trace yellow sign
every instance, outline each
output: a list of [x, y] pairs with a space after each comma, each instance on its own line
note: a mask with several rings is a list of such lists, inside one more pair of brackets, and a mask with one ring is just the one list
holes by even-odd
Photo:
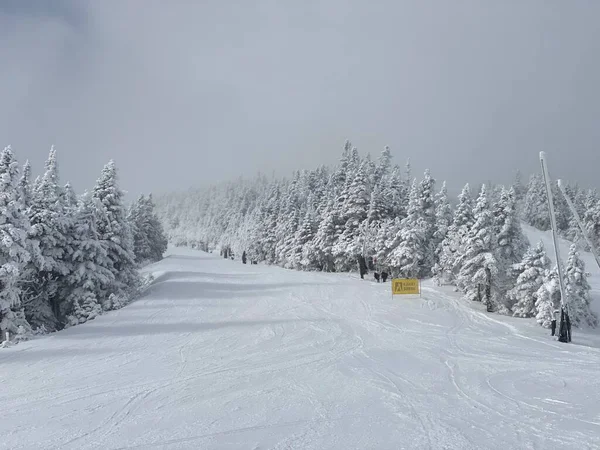
[[418, 279], [392, 279], [392, 295], [413, 294], [420, 294], [420, 285]]

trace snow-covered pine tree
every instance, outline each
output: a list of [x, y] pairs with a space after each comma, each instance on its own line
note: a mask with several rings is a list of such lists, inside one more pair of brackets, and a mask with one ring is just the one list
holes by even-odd
[[22, 170], [22, 174], [20, 179], [18, 183], [18, 189], [19, 197], [20, 201], [23, 206], [23, 210], [26, 211], [30, 207], [32, 194], [31, 179], [31, 166], [28, 159], [24, 165]]
[[553, 198], [553, 203], [555, 211], [555, 216], [558, 230], [558, 233], [564, 236], [569, 228], [569, 224], [572, 214], [566, 201], [563, 194], [558, 186], [558, 182], [553, 182], [551, 186]]
[[299, 197], [299, 172], [297, 172], [294, 179], [288, 186], [284, 197], [282, 206], [278, 220], [278, 226], [276, 230], [276, 241], [277, 239], [276, 252], [277, 256], [276, 263], [286, 267], [291, 268], [291, 264], [290, 257], [293, 250], [295, 235], [300, 225], [302, 217], [301, 216]]
[[344, 201], [341, 207], [343, 212], [342, 219], [344, 222], [343, 230], [336, 243], [333, 250], [336, 266], [344, 270], [348, 270], [355, 266], [358, 256], [362, 254], [362, 247], [364, 236], [364, 230], [362, 226], [367, 216], [370, 195], [368, 190], [368, 186], [364, 164], [360, 164], [358, 168], [354, 173], [354, 177], [348, 185], [345, 191]]
[[148, 221], [149, 218], [146, 209], [145, 197], [141, 195], [129, 206], [128, 217], [128, 222], [130, 223], [133, 235], [134, 251], [136, 262], [143, 263], [150, 260], [151, 246], [147, 230], [149, 226]]
[[76, 211], [79, 204], [79, 200], [71, 184], [67, 183], [60, 192], [62, 204], [63, 204], [66, 210], [71, 211]]
[[525, 197], [527, 191], [523, 183], [522, 175], [520, 170], [516, 170], [514, 181], [512, 186], [514, 190], [515, 194], [515, 199], [517, 204], [522, 201]]
[[[92, 196], [97, 212], [97, 220], [96, 224], [98, 236], [107, 253], [107, 264], [101, 264], [110, 268], [115, 280], [111, 287], [107, 290], [116, 297], [122, 299], [128, 298], [139, 288], [140, 280], [136, 267], [131, 227], [127, 221], [126, 210], [123, 201], [124, 195], [118, 185], [116, 164], [111, 160], [104, 168], [93, 190]], [[106, 309], [120, 305], [106, 304]]]
[[536, 297], [535, 308], [537, 312], [536, 317], [537, 322], [544, 328], [550, 328], [553, 320], [555, 317], [554, 313], [560, 306], [560, 288], [558, 279], [558, 275], [556, 267], [551, 270], [546, 270], [542, 286], [537, 290]]
[[543, 231], [550, 229], [550, 222], [548, 209], [547, 198], [544, 182], [541, 176], [537, 174], [531, 176], [527, 189], [527, 193], [525, 197], [523, 209], [523, 218], [528, 224], [537, 228]]
[[[512, 187], [508, 192], [504, 187], [501, 191], [500, 196], [493, 208], [493, 231], [495, 238], [495, 252], [498, 270], [497, 287], [501, 292], [505, 292], [513, 286], [515, 281], [511, 268], [515, 264], [522, 260], [528, 245], [528, 242], [522, 231], [520, 221], [517, 215], [515, 193]], [[505, 300], [500, 306], [500, 312], [509, 313], [512, 307], [512, 296], [502, 296]]]
[[448, 283], [455, 283], [461, 267], [466, 249], [466, 240], [469, 232], [475, 221], [473, 213], [473, 201], [469, 184], [465, 184], [459, 196], [459, 202], [455, 210], [452, 223], [448, 229], [448, 232], [441, 245], [441, 252], [439, 262], [439, 267], [436, 275], [439, 280]]
[[378, 159], [377, 165], [375, 170], [374, 179], [375, 184], [380, 184], [382, 180], [389, 176], [391, 169], [391, 163], [392, 157], [390, 149], [388, 146], [385, 146]]
[[[577, 244], [577, 247], [585, 251], [589, 251], [588, 246], [579, 227], [578, 222], [573, 214], [571, 213], [567, 229], [564, 233], [565, 238], [570, 241]], [[583, 199], [581, 191], [577, 185], [567, 184], [565, 187], [566, 193], [573, 203], [578, 214], [582, 218], [585, 212], [585, 209], [583, 205]]]
[[422, 208], [420, 192], [416, 179], [415, 179], [412, 185], [408, 209], [408, 216], [401, 221], [400, 229], [395, 240], [396, 245], [390, 253], [386, 262], [392, 270], [393, 275], [409, 278], [419, 278], [429, 273], [425, 268], [429, 246], [426, 235], [428, 224], [426, 224], [422, 215]]
[[307, 209], [300, 227], [296, 233], [293, 243], [290, 259], [290, 263], [293, 268], [308, 270], [314, 268], [317, 263], [317, 255], [316, 253], [310, 244], [313, 240], [317, 230], [317, 226], [316, 213], [312, 207], [312, 206]]
[[598, 318], [590, 309], [590, 305], [591, 299], [590, 294], [591, 288], [587, 280], [587, 275], [585, 271], [585, 263], [580, 257], [575, 244], [573, 244], [570, 249], [567, 263], [565, 269], [565, 293], [567, 300], [570, 320], [573, 326], [578, 327], [586, 326], [595, 327], [598, 325]]
[[141, 195], [131, 206], [129, 211], [128, 220], [132, 227], [135, 259], [138, 264], [144, 264], [159, 261], [162, 257], [167, 248], [168, 243], [161, 223], [154, 210], [155, 206], [151, 194], [147, 197]]
[[485, 300], [485, 291], [489, 290], [491, 295], [490, 302], [487, 306], [489, 310], [497, 300], [497, 287], [495, 281], [498, 273], [497, 262], [494, 252], [494, 241], [493, 220], [487, 198], [486, 188], [483, 184], [474, 210], [475, 221], [467, 236], [463, 263], [457, 281], [458, 286], [463, 290], [467, 299], [481, 301]]
[[18, 184], [19, 169], [11, 148], [7, 146], [0, 154], [0, 331], [2, 335], [0, 342], [4, 339], [5, 333], [9, 332], [11, 336], [18, 337], [26, 334], [31, 331], [29, 325], [23, 316], [21, 302], [22, 295], [21, 284], [24, 269], [30, 258], [30, 254], [28, 250], [27, 235], [29, 227], [29, 222], [23, 210], [22, 197]]
[[508, 297], [511, 299], [513, 315], [520, 317], [534, 317], [538, 312], [536, 305], [538, 300], [538, 293], [540, 289], [544, 284], [546, 273], [549, 269], [550, 265], [550, 261], [547, 256], [542, 242], [541, 241], [534, 247], [530, 247], [524, 256], [522, 262], [514, 265], [513, 269], [516, 276], [516, 285], [508, 293]]
[[422, 264], [422, 269], [421, 276], [427, 276], [431, 274], [431, 270], [436, 262], [435, 253], [437, 246], [437, 242], [434, 237], [437, 229], [436, 222], [435, 181], [431, 176], [428, 168], [424, 173], [424, 177], [419, 186], [419, 214], [422, 220], [423, 228], [424, 242], [426, 246], [425, 251], [425, 258]]
[[600, 198], [596, 190], [589, 190], [584, 201], [584, 213], [582, 218], [583, 226], [585, 227], [587, 235], [596, 249], [600, 249]]
[[155, 210], [155, 205], [152, 194], [149, 194], [146, 198], [145, 202], [146, 206], [146, 213], [148, 217], [147, 223], [148, 227], [147, 231], [151, 247], [150, 255], [149, 256], [151, 261], [157, 261], [161, 260], [168, 247], [168, 240], [166, 236], [161, 222]]
[[336, 208], [334, 200], [330, 199], [327, 206], [324, 211], [322, 219], [320, 223], [316, 234], [311, 245], [312, 249], [317, 255], [318, 262], [318, 267], [325, 271], [330, 272], [335, 271], [333, 251], [336, 241], [336, 225], [338, 221], [336, 214]]
[[367, 215], [367, 221], [369, 226], [378, 226], [381, 221], [386, 217], [386, 212], [385, 203], [382, 194], [380, 185], [376, 184], [371, 193], [371, 198], [369, 203], [369, 207]]
[[443, 249], [442, 244], [448, 233], [453, 220], [452, 208], [449, 202], [447, 192], [446, 182], [444, 181], [440, 190], [435, 198], [435, 230], [433, 236], [433, 245], [435, 249], [435, 257], [434, 264], [439, 264], [440, 259]]
[[[380, 227], [377, 231], [377, 233], [374, 237], [375, 241], [373, 251], [375, 257], [377, 261], [378, 270], [382, 270], [388, 268], [387, 261], [391, 252], [398, 244], [400, 237], [399, 233], [401, 228], [401, 219], [397, 217], [393, 219], [388, 219], [382, 222]], [[396, 240], [397, 235], [398, 237], [398, 243]]]
[[50, 331], [62, 328], [65, 323], [68, 306], [61, 294], [65, 277], [69, 274], [70, 268], [67, 262], [68, 242], [68, 234], [72, 219], [65, 208], [63, 191], [59, 184], [59, 176], [55, 149], [52, 147], [45, 165], [45, 172], [42, 178], [36, 181], [29, 210], [29, 217], [31, 225], [30, 238], [38, 243], [41, 258], [32, 260], [28, 270], [32, 275], [29, 293], [30, 297], [25, 305], [25, 311], [28, 321], [36, 328], [44, 328]]
[[74, 207], [74, 219], [70, 235], [70, 241], [69, 262], [72, 269], [66, 280], [68, 287], [63, 294], [69, 305], [69, 314], [67, 319], [68, 325], [75, 325], [93, 319], [102, 312], [101, 304], [108, 299], [110, 287], [114, 285], [115, 277], [108, 263], [107, 250], [99, 239], [96, 227], [98, 211], [90, 194], [85, 194], [80, 202]]
[[382, 180], [382, 197], [385, 205], [386, 217], [391, 219], [396, 218], [402, 219], [406, 217], [406, 213], [408, 202], [408, 192], [401, 176], [401, 168], [396, 165], [391, 170], [390, 175]]

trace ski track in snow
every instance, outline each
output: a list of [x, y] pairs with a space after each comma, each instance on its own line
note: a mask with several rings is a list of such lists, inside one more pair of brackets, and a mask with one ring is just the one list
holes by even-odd
[[168, 258], [146, 269], [159, 275], [143, 297], [124, 309], [101, 316], [91, 322], [0, 351], [0, 449], [388, 449], [600, 449], [600, 352], [597, 335], [574, 333], [574, 344], [560, 344], [529, 321], [486, 314], [478, 304], [467, 304], [450, 289], [425, 282], [422, 297], [391, 297], [389, 284], [378, 284], [347, 274], [302, 273], [273, 267], [244, 265], [190, 250], [175, 249]]

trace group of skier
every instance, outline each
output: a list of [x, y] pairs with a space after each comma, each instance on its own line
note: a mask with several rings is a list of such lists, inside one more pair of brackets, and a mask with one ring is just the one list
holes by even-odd
[[358, 257], [358, 262], [361, 279], [364, 279], [364, 276], [369, 273], [369, 269], [373, 271], [374, 277], [377, 283], [381, 282], [385, 283], [389, 277], [389, 273], [384, 270], [378, 271], [376, 270], [377, 262], [375, 258], [369, 258], [368, 262], [362, 255]]
[[[371, 269], [373, 272], [374, 278], [377, 283], [383, 282], [384, 283], [388, 280], [389, 274], [385, 269], [380, 271], [376, 270], [377, 261], [373, 258], [369, 258], [368, 262], [361, 254], [358, 259], [359, 270], [361, 279], [364, 279], [364, 276], [368, 274]], [[234, 259], [233, 253], [230, 248], [226, 248], [221, 250], [221, 254], [224, 258], [228, 259], [229, 258]], [[246, 251], [243, 251], [241, 259], [243, 264], [247, 264], [247, 256]], [[251, 264], [257, 264], [257, 261], [251, 260]]]

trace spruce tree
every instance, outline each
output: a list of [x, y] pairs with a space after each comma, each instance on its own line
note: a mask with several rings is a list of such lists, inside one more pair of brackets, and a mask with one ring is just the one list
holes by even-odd
[[390, 149], [387, 145], [379, 156], [374, 175], [375, 180], [375, 184], [378, 184], [384, 179], [388, 176], [391, 170], [391, 163], [392, 157]]
[[433, 236], [433, 245], [435, 249], [435, 264], [439, 264], [440, 258], [443, 251], [442, 243], [448, 234], [450, 226], [451, 226], [453, 219], [452, 209], [448, 199], [446, 183], [444, 180], [442, 187], [436, 196], [435, 201], [435, 230]]
[[437, 243], [435, 239], [436, 225], [436, 210], [435, 195], [434, 191], [435, 187], [435, 179], [432, 178], [429, 170], [426, 170], [423, 179], [419, 185], [419, 214], [422, 220], [424, 242], [425, 246], [425, 258], [422, 265], [423, 270], [422, 275], [429, 275], [436, 261], [435, 254]]
[[512, 302], [512, 311], [514, 316], [523, 317], [534, 317], [538, 312], [536, 305], [538, 300], [538, 292], [544, 283], [545, 277], [550, 265], [550, 261], [547, 256], [542, 242], [540, 241], [536, 247], [531, 247], [525, 254], [521, 263], [514, 265], [514, 272], [517, 277], [515, 287], [509, 291], [508, 295]]
[[66, 280], [68, 287], [64, 293], [66, 299], [69, 305], [69, 313], [67, 320], [69, 325], [75, 325], [93, 319], [102, 312], [101, 304], [107, 300], [110, 293], [110, 288], [114, 285], [115, 277], [108, 264], [107, 250], [99, 239], [96, 226], [98, 219], [97, 210], [91, 195], [86, 194], [78, 205], [74, 209], [74, 218], [71, 235], [69, 259], [72, 269]]
[[[528, 242], [522, 231], [520, 221], [517, 215], [515, 193], [512, 187], [509, 192], [504, 187], [501, 191], [500, 196], [493, 208], [493, 231], [495, 238], [495, 253], [497, 261], [498, 269], [497, 285], [500, 291], [504, 292], [514, 285], [515, 279], [511, 270], [511, 267], [521, 261], [527, 248]], [[501, 312], [508, 313], [512, 307], [512, 300], [511, 296], [503, 296], [504, 300], [500, 306]]]
[[292, 248], [290, 263], [293, 268], [306, 270], [313, 268], [317, 261], [317, 256], [310, 244], [313, 240], [317, 230], [316, 214], [312, 207], [309, 207], [306, 211], [301, 225], [295, 235]]
[[527, 191], [524, 185], [523, 184], [522, 175], [520, 171], [521, 170], [517, 170], [515, 174], [514, 183], [513, 181], [513, 187], [515, 194], [515, 199], [517, 203], [517, 204], [522, 201], [525, 197]]
[[[116, 164], [111, 160], [104, 168], [93, 190], [92, 196], [97, 212], [97, 229], [98, 237], [107, 252], [107, 266], [114, 276], [114, 284], [109, 287], [109, 291], [115, 298], [126, 299], [136, 291], [139, 285], [140, 279], [136, 269], [132, 232], [126, 216], [126, 209], [123, 202], [123, 193], [118, 185]], [[114, 307], [119, 305], [107, 305], [107, 307]]]
[[591, 298], [590, 295], [591, 288], [587, 280], [587, 275], [585, 271], [585, 263], [580, 257], [575, 245], [571, 245], [568, 260], [565, 269], [565, 293], [567, 298], [569, 314], [570, 319], [573, 326], [578, 327], [587, 326], [592, 327], [596, 327], [598, 323], [598, 318], [590, 309]]
[[68, 235], [71, 219], [65, 206], [63, 193], [59, 183], [59, 176], [55, 149], [52, 146], [45, 168], [44, 176], [36, 181], [29, 210], [29, 217], [31, 225], [30, 237], [37, 243], [41, 255], [41, 259], [33, 259], [29, 270], [32, 275], [30, 294], [31, 298], [24, 307], [29, 322], [36, 328], [44, 328], [50, 331], [62, 328], [66, 322], [66, 311], [68, 307], [62, 295], [63, 283], [70, 270], [67, 260], [68, 244]]
[[397, 246], [392, 250], [387, 259], [387, 264], [392, 268], [393, 274], [408, 278], [421, 277], [427, 273], [423, 266], [427, 260], [428, 243], [426, 239], [426, 234], [427, 226], [421, 214], [422, 209], [419, 189], [416, 180], [414, 180], [411, 191], [407, 217], [401, 221], [400, 229], [396, 237]]
[[595, 190], [589, 190], [584, 201], [584, 213], [582, 219], [587, 235], [596, 249], [600, 248], [600, 198]]
[[323, 271], [331, 272], [335, 271], [333, 251], [336, 241], [336, 224], [338, 221], [336, 217], [336, 210], [334, 201], [330, 200], [323, 214], [323, 218], [320, 223], [317, 232], [313, 241], [312, 246], [318, 256], [319, 264]]
[[336, 265], [344, 270], [352, 268], [356, 261], [356, 258], [362, 254], [364, 235], [363, 223], [366, 219], [369, 206], [369, 198], [368, 185], [365, 173], [365, 167], [362, 163], [354, 173], [354, 177], [348, 185], [344, 192], [344, 200], [341, 206], [343, 226], [343, 230], [333, 249]]
[[24, 164], [21, 177], [18, 183], [18, 188], [19, 198], [25, 212], [30, 206], [31, 204], [32, 191], [31, 182], [31, 166], [28, 159]]
[[159, 219], [154, 210], [155, 206], [151, 194], [146, 198], [143, 194], [131, 205], [128, 216], [128, 220], [132, 227], [135, 259], [138, 264], [144, 264], [159, 261], [163, 256], [168, 244], [163, 227]]
[[556, 267], [551, 270], [546, 270], [542, 286], [537, 290], [536, 297], [535, 308], [537, 312], [536, 317], [537, 322], [544, 328], [550, 328], [552, 322], [555, 318], [555, 312], [560, 306], [560, 288], [558, 279], [558, 275]]
[[28, 250], [27, 235], [29, 224], [23, 210], [24, 206], [22, 202], [23, 198], [18, 185], [19, 169], [11, 148], [7, 147], [0, 154], [0, 331], [2, 335], [0, 342], [4, 339], [6, 331], [13, 337], [27, 333], [30, 329], [29, 325], [23, 317], [21, 301], [23, 294], [21, 288], [21, 282], [25, 266], [31, 258]]
[[543, 231], [550, 229], [550, 222], [547, 201], [547, 197], [544, 182], [540, 175], [535, 174], [531, 176], [527, 189], [527, 193], [525, 197], [523, 209], [523, 218], [528, 224], [537, 228]]
[[[497, 293], [494, 279], [498, 273], [497, 262], [494, 252], [493, 218], [488, 203], [485, 184], [483, 185], [480, 192], [474, 211], [475, 222], [467, 235], [463, 263], [457, 281], [459, 286], [463, 291], [467, 299], [472, 300], [483, 301], [487, 289], [495, 297]], [[488, 303], [488, 309], [492, 308], [492, 304]], [[489, 302], [495, 302], [491, 297]]]
[[449, 228], [446, 236], [442, 242], [437, 277], [446, 282], [451, 283], [456, 283], [456, 278], [460, 271], [463, 261], [466, 249], [466, 242], [468, 234], [475, 221], [473, 213], [474, 207], [469, 184], [465, 184], [459, 196], [459, 202], [454, 212], [453, 221]]

